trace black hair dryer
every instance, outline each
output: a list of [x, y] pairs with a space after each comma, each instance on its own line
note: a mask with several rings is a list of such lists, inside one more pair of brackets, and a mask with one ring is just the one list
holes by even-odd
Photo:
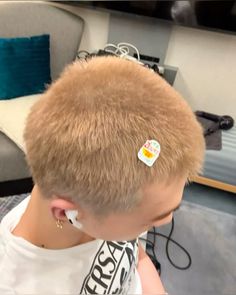
[[219, 129], [228, 130], [234, 126], [234, 119], [230, 116], [227, 115], [221, 116], [209, 113], [201, 111], [197, 111], [195, 112], [196, 116], [201, 117], [206, 119], [211, 120], [219, 124]]

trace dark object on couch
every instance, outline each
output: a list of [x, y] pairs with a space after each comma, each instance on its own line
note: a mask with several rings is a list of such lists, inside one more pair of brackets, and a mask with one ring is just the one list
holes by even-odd
[[227, 115], [221, 116], [210, 113], [205, 112], [201, 111], [196, 111], [195, 113], [197, 116], [198, 117], [204, 118], [212, 121], [216, 123], [212, 126], [212, 127], [205, 130], [205, 134], [203, 135], [208, 135], [219, 129], [226, 130], [227, 130], [231, 129], [234, 125], [234, 121], [232, 117]]
[[195, 113], [198, 120], [200, 122], [204, 129], [204, 133], [206, 144], [206, 148], [208, 149], [217, 150], [221, 150], [222, 148], [222, 135], [221, 130], [227, 130], [231, 129], [234, 125], [234, 121], [232, 117], [228, 116], [219, 116], [211, 113], [207, 113], [202, 111], [196, 111]]

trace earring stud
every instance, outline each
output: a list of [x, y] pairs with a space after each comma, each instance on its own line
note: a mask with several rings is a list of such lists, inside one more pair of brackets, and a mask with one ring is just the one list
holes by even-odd
[[62, 221], [58, 219], [56, 222], [56, 226], [61, 229], [63, 228], [63, 222]]

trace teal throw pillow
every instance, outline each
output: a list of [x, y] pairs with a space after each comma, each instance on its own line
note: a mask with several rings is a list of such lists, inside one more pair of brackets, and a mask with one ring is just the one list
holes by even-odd
[[46, 34], [44, 35], [28, 37], [10, 38], [0, 38], [0, 100], [8, 99], [44, 92], [46, 84], [50, 84], [51, 80], [50, 65], [50, 36]]

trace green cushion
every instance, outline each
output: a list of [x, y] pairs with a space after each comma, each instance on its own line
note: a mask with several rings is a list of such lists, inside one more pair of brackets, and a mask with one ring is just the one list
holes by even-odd
[[51, 80], [50, 65], [50, 35], [44, 35], [28, 37], [10, 38], [0, 38], [0, 100], [7, 99], [44, 92], [46, 84], [50, 84]]

